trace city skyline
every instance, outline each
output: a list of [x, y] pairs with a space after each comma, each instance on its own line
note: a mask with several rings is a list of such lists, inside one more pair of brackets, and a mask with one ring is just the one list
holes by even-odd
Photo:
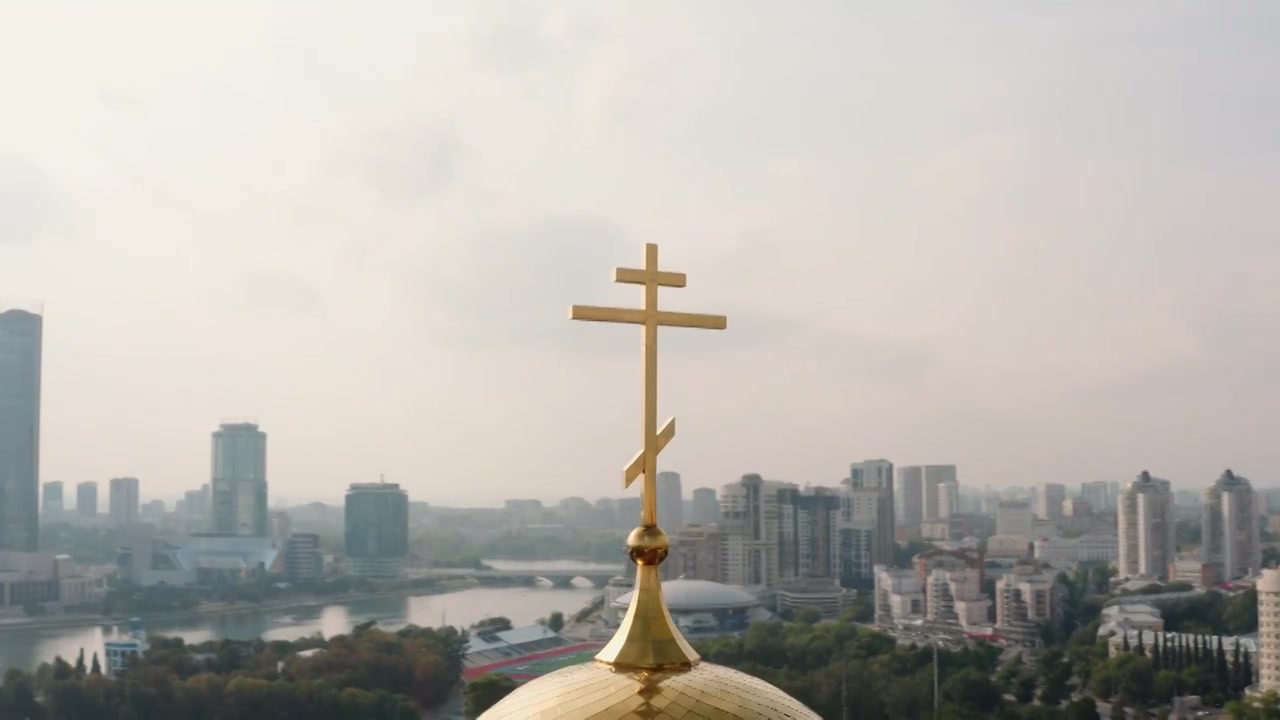
[[[811, 12], [733, 6], [621, 9], [583, 3], [558, 6], [388, 6], [352, 15], [283, 1], [241, 9], [174, 9], [136, 0], [66, 16], [51, 2], [0, 28], [0, 79], [21, 111], [0, 118], [0, 286], [46, 306], [40, 480], [67, 483], [134, 475], [148, 497], [175, 497], [207, 481], [207, 432], [222, 416], [247, 412], [272, 432], [271, 494], [337, 499], [347, 485], [386, 474], [415, 498], [453, 505], [496, 505], [503, 497], [617, 496], [618, 458], [633, 454], [635, 398], [616, 379], [633, 370], [634, 335], [623, 327], [593, 332], [564, 321], [568, 304], [629, 302], [599, 268], [632, 265], [637, 244], [657, 240], [671, 265], [699, 279], [678, 301], [735, 318], [723, 337], [672, 336], [663, 365], [674, 372], [660, 414], [691, 418], [660, 464], [681, 473], [686, 487], [718, 487], [747, 472], [798, 483], [836, 484], [848, 463], [875, 456], [906, 464], [955, 463], [967, 484], [996, 486], [1130, 479], [1146, 466], [1181, 487], [1200, 487], [1231, 465], [1265, 489], [1280, 473], [1264, 409], [1280, 401], [1271, 373], [1280, 344], [1266, 332], [1278, 295], [1266, 271], [1280, 256], [1268, 189], [1280, 183], [1274, 134], [1280, 103], [1261, 91], [1278, 51], [1265, 32], [1271, 7], [1055, 6], [934, 5], [934, 23], [905, 8], [814, 7]], [[578, 447], [565, 453], [562, 428], [581, 417]], [[535, 494], [510, 468], [538, 466]], [[782, 449], [798, 429], [806, 442]]]

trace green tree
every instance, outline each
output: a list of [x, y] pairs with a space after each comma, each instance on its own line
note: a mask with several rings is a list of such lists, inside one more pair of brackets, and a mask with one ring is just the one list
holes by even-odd
[[95, 675], [101, 675], [102, 673], [101, 667], [98, 656], [95, 650], [93, 654], [91, 663], [90, 674]]
[[500, 673], [493, 673], [479, 678], [468, 683], [464, 690], [464, 707], [467, 717], [473, 719], [478, 717], [517, 688], [517, 683], [508, 675]]
[[554, 611], [549, 616], [547, 620], [546, 626], [553, 632], [559, 633], [563, 629], [565, 622], [564, 614], [560, 611]]
[[84, 648], [82, 647], [79, 651], [77, 659], [74, 666], [74, 674], [81, 677], [86, 674], [87, 670], [85, 660]]
[[1065, 720], [1100, 720], [1100, 716], [1098, 710], [1096, 701], [1088, 696], [1068, 703], [1065, 713]]

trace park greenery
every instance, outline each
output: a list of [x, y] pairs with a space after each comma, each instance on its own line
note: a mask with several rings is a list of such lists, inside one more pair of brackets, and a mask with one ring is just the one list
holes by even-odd
[[[192, 720], [221, 720], [225, 718], [306, 718], [411, 720], [446, 701], [458, 686], [467, 635], [453, 628], [427, 629], [410, 626], [392, 634], [366, 624], [327, 640], [316, 636], [295, 641], [218, 641], [189, 647], [179, 638], [153, 637], [151, 651], [135, 659], [119, 679], [103, 675], [96, 657], [88, 669], [82, 655], [73, 666], [60, 658], [42, 665], [33, 675], [11, 669], [0, 688], [0, 720], [146, 720], [152, 718], [182, 718]], [[323, 651], [299, 657], [298, 652], [317, 649]]]

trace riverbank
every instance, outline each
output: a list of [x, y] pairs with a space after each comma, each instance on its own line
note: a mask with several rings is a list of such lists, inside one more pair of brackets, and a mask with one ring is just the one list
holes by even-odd
[[[455, 582], [432, 588], [402, 588], [391, 590], [323, 596], [307, 596], [275, 599], [258, 603], [206, 603], [191, 610], [143, 614], [147, 623], [172, 623], [203, 618], [270, 611], [303, 610], [330, 605], [369, 600], [403, 598], [444, 594], [462, 591], [474, 587], [473, 583]], [[77, 614], [51, 615], [0, 620], [0, 636], [11, 630], [52, 629], [90, 625], [113, 625], [126, 623], [131, 615], [103, 615], [79, 613]]]

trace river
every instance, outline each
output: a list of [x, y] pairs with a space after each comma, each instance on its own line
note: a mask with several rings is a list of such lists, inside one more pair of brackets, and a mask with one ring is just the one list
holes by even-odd
[[[577, 611], [601, 591], [587, 586], [560, 588], [541, 585], [532, 587], [476, 588], [442, 594], [358, 600], [300, 609], [246, 610], [230, 614], [221, 614], [150, 624], [143, 620], [148, 633], [183, 637], [189, 644], [225, 638], [240, 640], [257, 638], [290, 640], [320, 632], [327, 637], [347, 632], [355, 625], [375, 619], [381, 627], [394, 629], [410, 623], [432, 627], [444, 624], [466, 626], [490, 616], [507, 616], [515, 626], [531, 624], [557, 610], [569, 614]], [[87, 663], [94, 652], [103, 653], [103, 642], [114, 630], [88, 618], [83, 625], [42, 628], [6, 628], [0, 631], [0, 674], [12, 667], [29, 671], [58, 655], [72, 663], [81, 648], [85, 649]], [[566, 561], [525, 562], [507, 561], [485, 561], [499, 570], [546, 569], [581, 569], [585, 572], [621, 571], [620, 565], [605, 565]]]

